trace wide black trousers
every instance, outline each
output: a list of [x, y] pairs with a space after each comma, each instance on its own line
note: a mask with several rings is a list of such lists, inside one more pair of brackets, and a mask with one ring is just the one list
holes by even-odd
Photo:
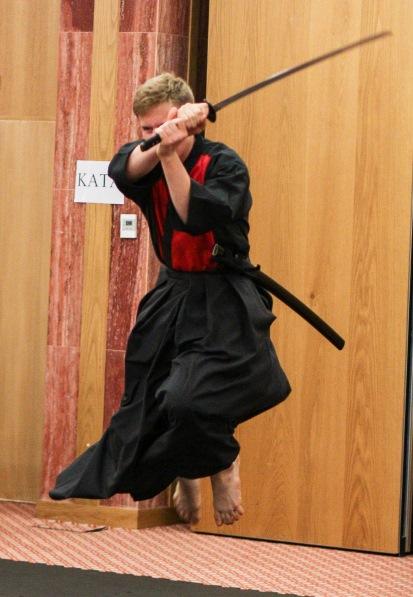
[[139, 306], [137, 321], [128, 340], [125, 367], [125, 390], [120, 406], [102, 437], [58, 476], [55, 488], [49, 494], [55, 500], [74, 497], [93, 498], [107, 498], [116, 493], [130, 493], [135, 500], [148, 499], [160, 493], [177, 477], [197, 478], [212, 475], [230, 466], [239, 453], [239, 445], [232, 433], [239, 423], [274, 406], [286, 398], [290, 391], [289, 383], [279, 363], [269, 335], [269, 328], [274, 319], [271, 296], [256, 287], [252, 281], [238, 273], [185, 273], [162, 269], [157, 286], [143, 298]]

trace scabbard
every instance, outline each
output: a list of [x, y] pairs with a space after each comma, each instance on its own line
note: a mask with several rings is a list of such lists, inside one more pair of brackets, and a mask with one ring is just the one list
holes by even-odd
[[290, 292], [268, 275], [261, 271], [260, 266], [251, 265], [248, 260], [233, 255], [226, 249], [219, 245], [215, 245], [212, 253], [215, 260], [221, 265], [243, 274], [254, 281], [258, 285], [271, 293], [299, 315], [335, 346], [337, 349], [342, 350], [345, 344], [344, 339], [330, 326], [306, 305]]

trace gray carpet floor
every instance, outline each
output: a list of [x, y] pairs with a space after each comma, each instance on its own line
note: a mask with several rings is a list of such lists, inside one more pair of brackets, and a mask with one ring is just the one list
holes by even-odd
[[0, 597], [7, 597], [145, 597], [263, 597], [267, 596], [280, 597], [298, 597], [293, 595], [221, 587], [146, 577], [61, 567], [6, 560], [0, 560]]

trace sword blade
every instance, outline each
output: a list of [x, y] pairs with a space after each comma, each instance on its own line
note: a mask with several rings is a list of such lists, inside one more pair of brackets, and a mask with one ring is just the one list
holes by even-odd
[[208, 116], [208, 119], [214, 122], [214, 113], [239, 100], [265, 87], [312, 66], [316, 64], [363, 45], [387, 36], [392, 35], [391, 31], [384, 31], [379, 33], [366, 37], [311, 59], [300, 64], [280, 71], [257, 83], [246, 88], [226, 98], [215, 104], [208, 103], [212, 117]]
[[[226, 98], [215, 104], [212, 104], [205, 100], [209, 107], [208, 121], [215, 122], [217, 112], [227, 106], [265, 87], [307, 68], [345, 52], [349, 51], [360, 46], [388, 36], [392, 35], [391, 31], [384, 31], [379, 33], [371, 35], [326, 53], [297, 65], [276, 73], [265, 79], [238, 92]], [[146, 151], [155, 145], [159, 144], [161, 140], [159, 135], [156, 134], [150, 138], [143, 141], [140, 145], [142, 151]]]

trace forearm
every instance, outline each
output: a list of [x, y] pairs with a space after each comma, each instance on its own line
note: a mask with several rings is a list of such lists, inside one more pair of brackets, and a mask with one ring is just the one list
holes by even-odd
[[126, 168], [126, 175], [131, 181], [135, 181], [149, 173], [159, 162], [159, 158], [156, 152], [156, 146], [145, 152], [142, 151], [139, 144], [132, 152], [129, 157]]
[[190, 178], [181, 160], [176, 152], [173, 152], [167, 155], [162, 156], [160, 160], [169, 191], [172, 202], [181, 220], [185, 223], [187, 222], [188, 216], [190, 189]]
[[182, 222], [187, 223], [188, 215], [191, 181], [183, 163], [193, 147], [194, 139], [193, 135], [204, 128], [208, 112], [208, 104], [186, 104], [180, 108], [171, 107], [167, 120], [164, 124], [153, 131], [161, 136], [161, 142], [157, 147], [156, 152], [162, 167], [172, 202]]

